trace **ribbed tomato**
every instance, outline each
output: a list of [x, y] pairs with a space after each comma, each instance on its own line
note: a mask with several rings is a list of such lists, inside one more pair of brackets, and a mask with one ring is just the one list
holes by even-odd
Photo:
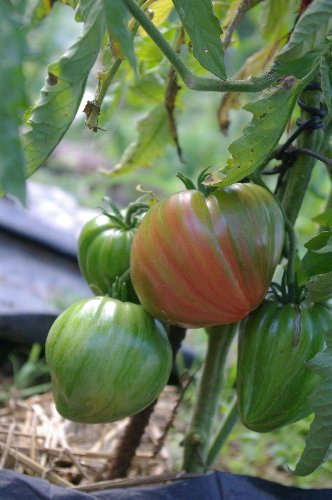
[[[81, 272], [93, 292], [97, 295], [105, 295], [109, 293], [116, 278], [121, 276], [130, 268], [130, 251], [133, 237], [136, 230], [135, 226], [130, 227], [125, 227], [118, 224], [117, 221], [104, 214], [100, 214], [86, 223], [81, 230], [78, 243], [78, 259]], [[139, 302], [133, 288], [129, 276], [126, 282], [128, 300], [132, 302]]]
[[81, 300], [73, 304], [58, 317], [51, 328], [46, 341], [46, 358], [50, 370], [56, 407], [61, 415], [73, 421], [87, 423], [110, 422], [136, 413], [152, 403], [167, 382], [172, 367], [172, 352], [163, 325], [153, 318], [139, 305], [123, 302], [106, 297], [96, 297], [91, 299]]
[[264, 299], [280, 257], [284, 239], [284, 224], [280, 208], [270, 193], [258, 185], [236, 184], [224, 189], [217, 189], [206, 198], [198, 190], [186, 190], [175, 194], [153, 206], [145, 216], [133, 240], [131, 256], [131, 274], [133, 285], [142, 304], [152, 315], [166, 322], [187, 327], [196, 327], [235, 322], [242, 319]]
[[306, 361], [312, 358], [323, 348], [324, 342], [323, 332], [332, 327], [332, 309], [326, 305], [302, 303], [298, 306], [291, 304], [284, 305], [274, 301], [266, 301], [240, 325], [237, 386], [239, 414], [244, 425], [257, 432], [268, 432], [303, 418], [311, 412], [308, 398], [321, 379], [312, 371], [306, 367]]

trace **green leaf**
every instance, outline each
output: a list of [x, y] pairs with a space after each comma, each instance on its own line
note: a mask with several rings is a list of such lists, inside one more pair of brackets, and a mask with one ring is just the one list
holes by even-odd
[[120, 161], [108, 175], [123, 174], [137, 167], [149, 167], [154, 159], [162, 154], [166, 145], [173, 142], [168, 125], [167, 116], [167, 112], [163, 103], [152, 109], [148, 115], [138, 122], [137, 128], [138, 132], [138, 139], [128, 147], [124, 153]]
[[226, 69], [225, 71], [223, 49], [221, 41], [221, 28], [218, 20], [214, 13], [211, 0], [201, 0], [198, 2], [192, 2], [192, 0], [173, 0], [174, 5], [180, 18], [182, 23], [186, 30], [191, 40], [193, 48], [193, 53], [195, 57], [203, 67], [221, 79], [227, 79]]
[[25, 164], [18, 133], [19, 128], [26, 105], [26, 99], [24, 87], [23, 60], [25, 53], [25, 46], [20, 18], [10, 1], [0, 2], [0, 16], [1, 20], [0, 41], [0, 45], [4, 51], [0, 61], [1, 124], [2, 123], [0, 138], [0, 189], [17, 196], [25, 204]]
[[321, 225], [321, 226], [325, 226], [330, 229], [332, 229], [332, 208], [329, 208], [324, 212], [313, 218], [313, 221]]
[[261, 32], [263, 37], [268, 40], [274, 37], [275, 32], [278, 25], [284, 22], [285, 19], [287, 19], [288, 13], [289, 0], [280, 0], [277, 2], [274, 0], [269, 0], [264, 2], [262, 7], [262, 11]]
[[307, 283], [306, 287], [308, 291], [307, 300], [314, 302], [323, 302], [329, 300], [332, 296], [332, 271], [325, 274], [318, 275], [311, 278]]
[[99, 53], [105, 29], [105, 13], [103, 0], [80, 0], [75, 17], [84, 21], [84, 28], [83, 33], [74, 44], [59, 60], [48, 67], [48, 76], [39, 97], [32, 110], [28, 123], [32, 128], [22, 137], [27, 164], [27, 175], [31, 175], [34, 171], [42, 165], [59, 142], [73, 121], [82, 98], [88, 75]]
[[301, 266], [303, 267], [308, 277], [329, 273], [332, 271], [332, 231], [323, 231], [305, 244], [307, 251], [302, 260]]
[[137, 64], [133, 46], [133, 37], [127, 26], [128, 25], [129, 15], [127, 10], [122, 0], [103, 0], [104, 8], [104, 14], [106, 18], [107, 25], [112, 35], [119, 43], [123, 53], [127, 58], [135, 72], [136, 70]]
[[322, 379], [316, 391], [310, 399], [313, 411], [315, 412], [315, 416], [308, 433], [306, 437], [306, 445], [295, 470], [295, 475], [304, 476], [312, 473], [323, 463], [328, 459], [332, 451], [332, 329], [325, 332], [326, 346], [325, 350], [319, 353], [311, 360], [308, 363], [309, 368], [319, 375]]
[[212, 182], [214, 185], [227, 186], [242, 179], [247, 176], [251, 175], [254, 171], [268, 163], [283, 133], [297, 100], [298, 96], [301, 92], [308, 82], [308, 77], [300, 81], [290, 77], [283, 81], [279, 88], [274, 88], [264, 93], [254, 100], [245, 105], [244, 109], [252, 113], [253, 117], [251, 123], [245, 128], [241, 137], [230, 145], [229, 150], [232, 156], [225, 169], [218, 173], [217, 179]]
[[320, 58], [328, 49], [329, 45], [327, 37], [332, 26], [332, 4], [331, 0], [314, 0], [308, 7], [297, 22], [289, 40], [275, 60], [275, 65], [273, 69], [283, 75], [292, 75], [301, 78], [311, 71], [319, 62]]
[[332, 114], [332, 55], [330, 50], [321, 60], [320, 70], [321, 78], [321, 84], [324, 97], [327, 108], [330, 115]]

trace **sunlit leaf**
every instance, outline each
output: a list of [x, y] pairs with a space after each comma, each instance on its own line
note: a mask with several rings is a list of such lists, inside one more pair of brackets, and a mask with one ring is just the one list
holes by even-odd
[[48, 67], [48, 75], [44, 86], [37, 101], [34, 106], [28, 121], [31, 128], [23, 137], [24, 150], [27, 163], [27, 175], [31, 174], [45, 161], [64, 135], [74, 118], [81, 101], [89, 72], [96, 59], [100, 49], [105, 29], [105, 21], [104, 2], [100, 0], [80, 0], [76, 16], [84, 21], [84, 30], [82, 35], [74, 44], [59, 60]]
[[[150, 9], [152, 13], [152, 20], [156, 27], [160, 27], [169, 16], [173, 8], [172, 0], [156, 0], [151, 4]], [[139, 34], [143, 36], [147, 36], [145, 32], [141, 27], [139, 30]]]
[[256, 99], [245, 105], [244, 109], [252, 113], [253, 117], [249, 125], [245, 128], [241, 137], [230, 145], [229, 150], [232, 155], [228, 162], [226, 168], [218, 173], [217, 177], [211, 178], [211, 183], [215, 185], [225, 186], [230, 185], [250, 175], [257, 169], [265, 165], [271, 158], [275, 148], [280, 140], [299, 95], [308, 82], [309, 78], [299, 80], [289, 77], [283, 81], [281, 85], [277, 87], [265, 92]]
[[318, 64], [322, 55], [327, 52], [329, 45], [327, 37], [332, 27], [332, 4], [331, 0], [315, 0], [309, 5], [296, 24], [288, 43], [284, 47], [276, 59], [276, 65], [274, 69], [282, 75], [293, 75], [298, 78], [302, 78]]
[[18, 134], [18, 130], [20, 125], [26, 104], [26, 98], [24, 89], [23, 60], [25, 53], [25, 44], [23, 39], [20, 19], [10, 1], [0, 2], [0, 16], [1, 20], [0, 39], [0, 45], [3, 51], [3, 56], [0, 60], [0, 68], [1, 120], [0, 149], [0, 183], [1, 189], [16, 196], [24, 203], [25, 201], [25, 164]]
[[308, 367], [318, 374], [322, 379], [320, 384], [311, 398], [311, 405], [315, 415], [306, 438], [306, 446], [296, 467], [295, 474], [302, 476], [308, 475], [315, 471], [318, 467], [328, 459], [332, 451], [332, 330], [325, 332], [326, 346], [325, 350], [317, 354], [313, 359], [308, 362]]
[[286, 20], [288, 16], [288, 12], [289, 0], [280, 0], [277, 2], [274, 0], [268, 0], [263, 3], [263, 7], [261, 26], [261, 31], [262, 35], [265, 39], [269, 39], [274, 38], [275, 32], [280, 30], [277, 28]]
[[202, 0], [194, 3], [189, 0], [173, 0], [174, 5], [181, 20], [191, 40], [193, 48], [193, 54], [204, 68], [220, 78], [227, 79], [224, 63], [223, 49], [221, 41], [221, 28], [218, 20], [214, 13], [211, 0]]
[[138, 139], [128, 147], [124, 153], [120, 161], [109, 174], [112, 175], [125, 173], [137, 167], [149, 167], [155, 158], [162, 154], [166, 145], [173, 142], [168, 126], [166, 107], [162, 104], [155, 107], [148, 115], [138, 122], [137, 128], [138, 132]]

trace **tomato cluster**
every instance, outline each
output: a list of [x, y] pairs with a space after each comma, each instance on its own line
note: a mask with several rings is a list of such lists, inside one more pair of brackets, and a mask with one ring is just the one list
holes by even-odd
[[[310, 410], [306, 398], [318, 382], [316, 376], [307, 370], [304, 363], [322, 347], [323, 337], [313, 333], [318, 325], [332, 326], [331, 309], [319, 305], [308, 307], [269, 301], [263, 302], [280, 259], [284, 241], [284, 221], [279, 205], [271, 194], [262, 187], [251, 184], [236, 184], [224, 189], [215, 189], [207, 196], [197, 189], [185, 189], [152, 206], [146, 213], [133, 218], [123, 217], [118, 209], [111, 215], [100, 215], [86, 224], [80, 235], [78, 255], [82, 273], [97, 297], [77, 302], [60, 315], [50, 330], [46, 346], [47, 359], [51, 373], [57, 410], [66, 418], [89, 423], [110, 421], [139, 412], [154, 400], [167, 382], [172, 364], [172, 353], [165, 329], [166, 324], [195, 328], [242, 321], [240, 329], [237, 385], [240, 415], [244, 424], [257, 431], [265, 432], [305, 416]], [[128, 294], [122, 303], [113, 292], [123, 286]], [[297, 331], [301, 333], [295, 344]]]

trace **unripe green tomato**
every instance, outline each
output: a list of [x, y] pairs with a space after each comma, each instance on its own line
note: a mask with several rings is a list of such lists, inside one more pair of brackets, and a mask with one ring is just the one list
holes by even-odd
[[[91, 289], [95, 295], [107, 295], [110, 291], [115, 279], [121, 277], [130, 267], [130, 255], [132, 240], [137, 227], [125, 228], [121, 228], [110, 218], [106, 215], [100, 214], [86, 223], [81, 230], [78, 242], [78, 260], [80, 269], [83, 276]], [[127, 301], [138, 303], [138, 299], [131, 282], [130, 277], [126, 280], [127, 294]]]
[[324, 347], [324, 339], [323, 332], [332, 327], [332, 310], [329, 306], [321, 304], [282, 304], [276, 301], [266, 301], [261, 306], [242, 322], [240, 327], [238, 361], [237, 389], [239, 412], [242, 423], [247, 427], [258, 432], [268, 432], [296, 421], [308, 415], [311, 411], [309, 397], [320, 382], [321, 378], [306, 366], [306, 362], [315, 356]]
[[106, 297], [96, 297], [88, 300], [81, 300], [73, 304], [58, 317], [52, 326], [48, 335], [46, 345], [46, 359], [50, 370], [55, 401], [58, 412], [67, 419], [85, 423], [93, 423], [110, 422], [139, 412], [155, 400], [167, 382], [172, 367], [172, 352], [163, 325], [153, 318], [139, 305], [123, 302]]

